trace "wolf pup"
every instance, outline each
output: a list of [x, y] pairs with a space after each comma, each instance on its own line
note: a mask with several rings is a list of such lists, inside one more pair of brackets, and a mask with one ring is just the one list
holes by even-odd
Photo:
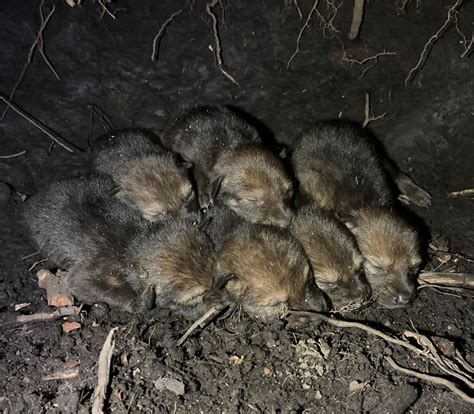
[[194, 164], [194, 174], [198, 189], [200, 207], [208, 208], [216, 194], [232, 210], [250, 222], [277, 225], [285, 228], [291, 220], [292, 212], [290, 207], [293, 189], [292, 183], [281, 160], [268, 149], [264, 147], [256, 130], [225, 107], [211, 106], [194, 108], [175, 119], [163, 134], [163, 143], [172, 150], [180, 154], [184, 160]]

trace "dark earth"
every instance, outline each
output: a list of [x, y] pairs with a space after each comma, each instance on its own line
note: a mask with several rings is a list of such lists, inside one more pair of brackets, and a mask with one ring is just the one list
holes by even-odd
[[[434, 196], [431, 208], [411, 210], [426, 223], [425, 241], [435, 249], [427, 250], [427, 269], [473, 271], [474, 243], [474, 199], [467, 197], [448, 197], [449, 192], [474, 188], [474, 75], [473, 54], [462, 55], [467, 46], [454, 24], [439, 37], [422, 69], [405, 86], [405, 78], [417, 62], [426, 42], [443, 24], [454, 0], [408, 0], [404, 12], [398, 1], [373, 0], [367, 3], [359, 40], [347, 41], [352, 15], [352, 1], [319, 1], [317, 10], [327, 22], [334, 4], [340, 6], [330, 27], [316, 13], [301, 38], [300, 49], [287, 71], [287, 62], [295, 49], [298, 34], [314, 1], [298, 0], [304, 17], [301, 21], [293, 1], [223, 1], [216, 7], [225, 69], [240, 83], [238, 87], [221, 74], [215, 65], [212, 23], [204, 1], [103, 1], [115, 18], [104, 12], [99, 2], [84, 0], [82, 6], [71, 8], [63, 1], [45, 1], [44, 15], [57, 5], [43, 36], [46, 54], [62, 79], [57, 80], [37, 49], [14, 98], [15, 103], [83, 151], [67, 152], [10, 109], [1, 124], [1, 156], [27, 151], [25, 155], [0, 160], [0, 411], [4, 413], [29, 412], [88, 412], [97, 378], [97, 359], [109, 329], [119, 325], [105, 410], [112, 412], [227, 412], [280, 412], [469, 413], [473, 407], [444, 387], [432, 385], [392, 370], [384, 358], [390, 354], [400, 365], [425, 372], [441, 373], [421, 358], [360, 331], [327, 325], [299, 328], [279, 319], [268, 326], [239, 314], [213, 323], [177, 348], [176, 341], [192, 323], [161, 309], [142, 317], [86, 306], [78, 319], [82, 328], [63, 334], [62, 320], [23, 324], [11, 323], [15, 315], [51, 311], [35, 277], [41, 255], [21, 260], [35, 251], [20, 217], [24, 200], [55, 179], [85, 171], [89, 145], [104, 130], [96, 111], [106, 114], [117, 129], [130, 126], [162, 130], [177, 109], [197, 104], [231, 104], [245, 111], [280, 143], [288, 144], [315, 120], [341, 118], [364, 121], [365, 94], [369, 92], [372, 113], [386, 116], [368, 124], [395, 162]], [[364, 322], [399, 337], [405, 329], [450, 339], [472, 364], [473, 360], [473, 300], [451, 292], [422, 288], [411, 306], [391, 311], [373, 306], [341, 317]], [[40, 24], [39, 1], [1, 0], [0, 4], [1, 93], [8, 96], [23, 68]], [[474, 2], [466, 0], [457, 11], [457, 26], [469, 42], [473, 28]], [[150, 61], [153, 38], [167, 18], [182, 7], [184, 11], [171, 22], [162, 38], [157, 61]], [[80, 375], [72, 379], [43, 381], [42, 376], [77, 366]], [[385, 51], [395, 53], [361, 64], [345, 62], [343, 56], [361, 60]], [[15, 312], [15, 305], [30, 304]]]

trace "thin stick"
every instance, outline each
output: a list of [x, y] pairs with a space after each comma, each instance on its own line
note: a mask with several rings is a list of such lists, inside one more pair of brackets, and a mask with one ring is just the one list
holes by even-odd
[[157, 60], [159, 51], [160, 43], [161, 45], [161, 40], [169, 24], [177, 17], [182, 13], [184, 9], [182, 8], [176, 12], [171, 15], [162, 25], [153, 40], [153, 45], [151, 57], [151, 61], [153, 61]]
[[405, 80], [405, 85], [408, 86], [408, 83], [415, 77], [417, 73], [425, 64], [432, 49], [434, 45], [439, 39], [447, 30], [452, 24], [456, 16], [457, 11], [462, 4], [464, 0], [457, 0], [448, 10], [447, 18], [442, 26], [438, 30], [434, 35], [432, 35], [425, 45], [417, 63], [409, 72]]
[[73, 148], [68, 145], [69, 143], [66, 144], [67, 141], [49, 128], [28, 114], [18, 106], [9, 100], [4, 95], [0, 93], [0, 100], [4, 101], [6, 104], [18, 114], [28, 121], [46, 135], [59, 145], [68, 151], [74, 153]]
[[298, 0], [293, 0], [293, 4], [295, 7], [300, 18], [301, 21], [303, 19], [303, 15], [300, 6], [299, 8]]
[[0, 159], [9, 159], [18, 157], [23, 155], [27, 153], [27, 151], [25, 150], [14, 154], [8, 155], [4, 155], [0, 156]]
[[21, 257], [22, 262], [23, 261], [40, 254], [42, 253], [39, 251], [32, 253], [28, 255]]
[[[60, 76], [53, 66], [46, 54], [45, 50], [44, 49], [44, 41], [42, 33], [39, 37], [38, 42], [39, 51], [45, 62], [58, 80], [62, 80]], [[43, 24], [45, 20], [43, 9], [44, 0], [43, 0], [40, 5], [39, 9], [41, 21], [41, 24]]]
[[115, 344], [114, 335], [118, 328], [119, 327], [115, 327], [110, 330], [100, 353], [98, 364], [98, 380], [92, 399], [93, 399], [92, 414], [103, 414], [103, 407], [106, 396], [106, 390], [109, 382], [109, 378], [111, 361]]
[[353, 14], [350, 32], [348, 35], [348, 40], [355, 40], [359, 36], [360, 28], [362, 23], [364, 10], [364, 6], [365, 0], [354, 0]]
[[61, 308], [51, 313], [38, 313], [30, 315], [20, 315], [15, 318], [18, 323], [25, 323], [43, 321], [48, 321], [57, 319], [66, 316], [75, 316], [79, 315], [80, 311], [79, 307], [72, 306], [68, 307]]
[[451, 287], [461, 287], [474, 289], [474, 273], [434, 272], [421, 272], [418, 277], [422, 281], [429, 284], [433, 284]]
[[473, 33], [470, 41], [468, 45], [466, 46], [465, 47], [465, 51], [461, 54], [461, 58], [463, 58], [468, 57], [471, 53], [473, 49], [474, 43], [474, 33]]
[[[34, 42], [30, 48], [28, 55], [27, 60], [22, 70], [18, 79], [10, 93], [9, 98], [6, 102], [7, 104], [11, 103], [16, 92], [16, 91], [21, 83], [32, 60], [35, 50], [38, 45], [39, 40], [48, 23], [55, 11], [55, 6], [54, 4], [51, 10], [43, 21], [41, 25], [37, 34]], [[4, 119], [6, 114], [11, 106], [7, 106], [4, 110], [2, 114], [1, 119], [2, 121]], [[42, 0], [40, 7], [41, 8], [45, 0]]]
[[216, 5], [221, 2], [219, 0], [212, 0], [206, 4], [206, 10], [207, 14], [211, 16], [213, 23], [213, 33], [215, 46], [214, 49], [215, 57], [217, 66], [221, 73], [231, 81], [238, 86], [240, 86], [236, 79], [231, 75], [224, 69], [223, 64], [222, 52], [221, 43], [218, 30], [218, 20], [216, 15], [213, 10]]
[[69, 369], [62, 371], [60, 371], [49, 374], [44, 375], [40, 378], [44, 381], [56, 380], [71, 379], [76, 378], [79, 374], [79, 369], [77, 368], [71, 368], [73, 369]]
[[193, 323], [187, 331], [181, 336], [177, 342], [177, 345], [180, 346], [184, 343], [191, 334], [202, 324], [208, 321], [209, 320], [223, 309], [221, 308], [217, 308], [213, 306], [201, 317]]
[[474, 189], [465, 189], [465, 190], [450, 192], [448, 193], [448, 197], [454, 198], [457, 197], [474, 197]]
[[110, 11], [103, 2], [103, 0], [98, 0], [99, 6], [100, 4], [103, 9], [103, 13], [107, 13], [109, 16], [115, 20], [116, 19], [115, 15], [111, 12]]
[[474, 404], [474, 398], [469, 396], [457, 387], [453, 382], [441, 377], [435, 376], [430, 374], [422, 373], [406, 368], [402, 367], [395, 362], [389, 355], [385, 357], [386, 360], [392, 368], [404, 374], [415, 377], [424, 381], [432, 383], [437, 385], [441, 385], [445, 386], [460, 397], [465, 401], [471, 404]]
[[297, 39], [296, 48], [294, 52], [291, 56], [287, 63], [286, 70], [288, 70], [293, 60], [299, 52], [300, 48], [300, 43], [302, 36], [304, 32], [308, 26], [311, 19], [318, 5], [319, 1], [320, 0], [315, 0], [313, 4], [312, 8], [308, 14], [305, 22], [301, 28], [298, 35]]

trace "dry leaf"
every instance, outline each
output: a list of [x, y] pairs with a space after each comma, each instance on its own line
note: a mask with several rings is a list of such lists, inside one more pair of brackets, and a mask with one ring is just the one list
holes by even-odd
[[354, 380], [349, 383], [349, 392], [352, 393], [363, 390], [368, 383], [369, 382], [360, 382], [356, 380]]
[[63, 331], [64, 333], [68, 333], [70, 332], [81, 328], [81, 324], [77, 322], [73, 321], [71, 322], [64, 322], [62, 325]]

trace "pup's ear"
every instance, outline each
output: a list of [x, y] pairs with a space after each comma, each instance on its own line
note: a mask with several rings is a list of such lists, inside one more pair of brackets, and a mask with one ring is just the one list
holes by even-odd
[[112, 188], [107, 195], [110, 197], [121, 198], [120, 190], [121, 190], [120, 186], [116, 186]]
[[212, 286], [214, 290], [222, 290], [226, 286], [229, 281], [237, 279], [237, 276], [233, 274], [216, 274], [213, 279], [213, 283]]
[[340, 221], [350, 230], [352, 230], [357, 227], [357, 220], [355, 216], [355, 215], [349, 213], [345, 214], [336, 213], [336, 218]]
[[211, 202], [213, 202], [216, 198], [218, 195], [221, 188], [222, 180], [223, 182], [223, 177], [221, 176], [216, 178], [212, 181], [210, 188]]

